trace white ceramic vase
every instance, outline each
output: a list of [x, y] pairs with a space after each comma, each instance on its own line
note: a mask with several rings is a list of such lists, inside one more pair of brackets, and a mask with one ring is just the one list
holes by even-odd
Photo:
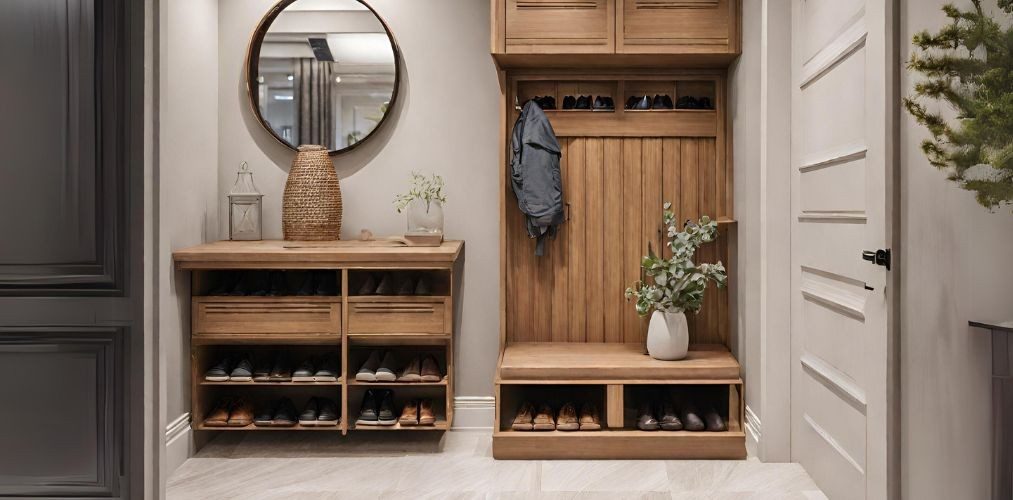
[[668, 312], [654, 311], [648, 324], [647, 347], [649, 355], [653, 358], [667, 361], [684, 359], [687, 355], [689, 343], [687, 318], [683, 312]]

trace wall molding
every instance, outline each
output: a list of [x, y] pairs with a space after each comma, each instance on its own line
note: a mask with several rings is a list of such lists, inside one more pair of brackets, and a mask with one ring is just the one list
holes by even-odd
[[459, 396], [454, 398], [453, 404], [454, 412], [454, 418], [453, 429], [458, 430], [492, 430], [495, 420], [495, 398], [491, 396]]
[[165, 448], [164, 477], [168, 478], [195, 452], [190, 425], [191, 414], [186, 412], [175, 419], [166, 426], [165, 433]]
[[758, 444], [759, 444], [762, 434], [760, 418], [755, 413], [749, 405], [745, 405], [745, 427], [748, 438]]

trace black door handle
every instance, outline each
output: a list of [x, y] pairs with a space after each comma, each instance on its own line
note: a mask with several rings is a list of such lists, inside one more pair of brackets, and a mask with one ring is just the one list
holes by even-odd
[[887, 268], [889, 271], [891, 267], [891, 249], [878, 249], [880, 250], [872, 251], [866, 250], [862, 252], [862, 259]]

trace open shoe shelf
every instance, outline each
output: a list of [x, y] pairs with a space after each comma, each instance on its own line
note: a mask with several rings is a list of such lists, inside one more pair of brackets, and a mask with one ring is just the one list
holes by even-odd
[[[202, 431], [314, 431], [346, 433], [351, 430], [386, 431], [447, 431], [453, 422], [453, 354], [455, 282], [463, 242], [447, 241], [438, 247], [408, 247], [384, 241], [291, 242], [261, 241], [257, 242], [218, 242], [176, 251], [173, 256], [178, 269], [191, 271], [192, 319], [191, 346], [192, 383], [191, 394], [192, 429]], [[286, 397], [292, 399], [298, 413], [313, 396], [331, 398], [338, 406], [342, 417], [337, 426], [309, 426], [275, 427], [263, 426], [223, 427], [203, 425], [204, 418], [220, 397], [239, 397], [249, 400], [257, 408]], [[249, 354], [255, 357], [285, 352], [293, 370], [303, 359], [325, 355], [338, 356], [340, 377], [336, 382], [206, 382], [204, 372], [225, 355]], [[434, 354], [445, 377], [438, 383], [360, 383], [353, 381], [356, 372], [371, 349], [393, 349], [406, 360], [412, 356]], [[275, 296], [257, 295], [231, 296], [210, 294], [221, 281], [236, 272], [263, 273], [282, 270], [290, 290], [298, 287], [309, 273], [334, 273], [337, 286], [334, 294], [301, 296], [291, 293]], [[354, 426], [364, 392], [371, 388], [393, 390], [397, 415], [405, 401], [416, 398], [433, 399], [437, 422], [431, 426]], [[387, 274], [428, 279], [428, 291], [423, 295], [391, 295], [359, 294], [360, 288], [370, 274], [377, 277]]]

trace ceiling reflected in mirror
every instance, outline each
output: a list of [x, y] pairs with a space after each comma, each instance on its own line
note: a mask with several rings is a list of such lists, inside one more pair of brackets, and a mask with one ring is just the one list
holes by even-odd
[[386, 119], [396, 99], [400, 73], [398, 47], [386, 24], [366, 3], [356, 0], [282, 0], [263, 18], [251, 41], [247, 62], [249, 97], [255, 113], [263, 126], [279, 141], [293, 149], [302, 144], [322, 144], [334, 154], [349, 150], [369, 138]]

